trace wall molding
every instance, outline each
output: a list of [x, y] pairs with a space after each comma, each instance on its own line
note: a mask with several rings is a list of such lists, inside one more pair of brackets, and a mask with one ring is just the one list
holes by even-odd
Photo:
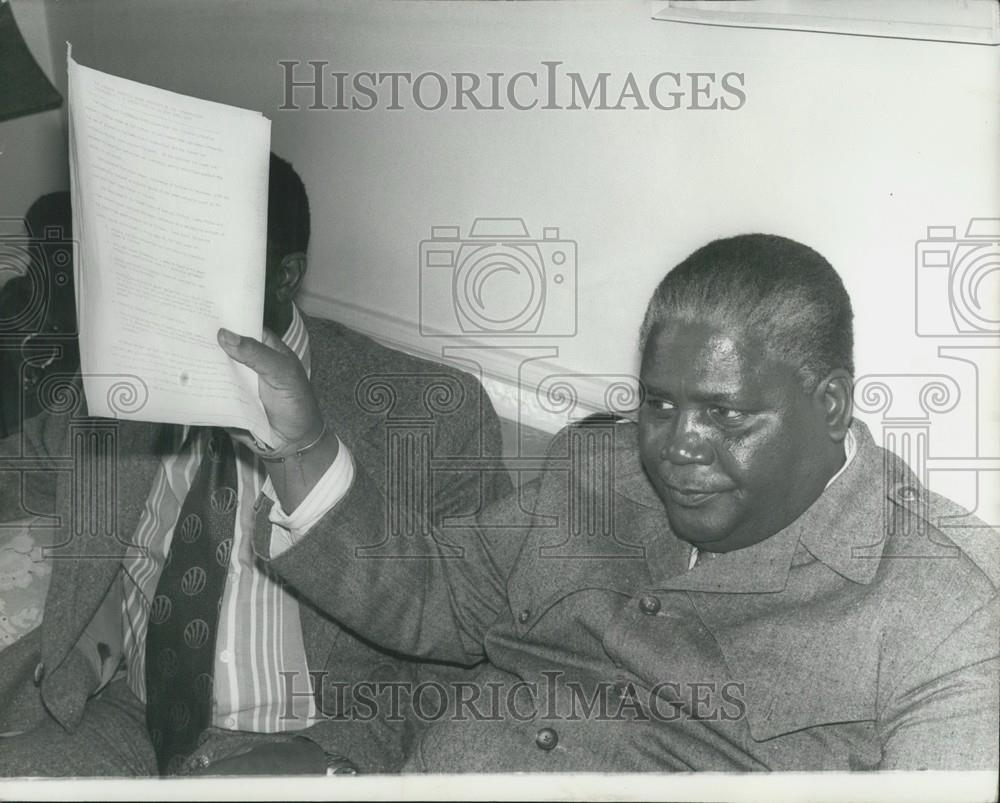
[[513, 346], [508, 336], [502, 345], [463, 335], [429, 336], [421, 333], [418, 321], [303, 289], [296, 301], [306, 314], [339, 322], [371, 337], [382, 344], [416, 356], [460, 368], [479, 378], [501, 417], [548, 432], [556, 432], [568, 423], [596, 412], [614, 411], [627, 415], [638, 407], [640, 395], [637, 378], [626, 374], [593, 374], [576, 371], [559, 360], [559, 338], [525, 340]]
[[797, 0], [793, 4], [783, 0], [755, 0], [751, 2], [732, 2], [724, 0], [651, 0], [651, 15], [654, 20], [719, 26], [786, 30], [986, 45], [1000, 45], [1000, 11], [995, 0], [880, 0], [879, 4], [866, 0]]

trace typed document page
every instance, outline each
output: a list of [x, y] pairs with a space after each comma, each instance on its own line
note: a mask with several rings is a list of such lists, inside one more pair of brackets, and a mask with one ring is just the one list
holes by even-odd
[[259, 397], [256, 373], [228, 358], [215, 339], [219, 327], [261, 339], [263, 316], [270, 122], [259, 113], [181, 95], [113, 76], [77, 64], [68, 54], [71, 193], [78, 250], [74, 269], [84, 391], [90, 415], [182, 424], [246, 428], [265, 443], [270, 441], [270, 429]]

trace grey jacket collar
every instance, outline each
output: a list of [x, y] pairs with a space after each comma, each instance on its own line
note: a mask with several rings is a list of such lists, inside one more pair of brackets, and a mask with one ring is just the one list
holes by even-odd
[[[857, 442], [857, 451], [851, 464], [797, 520], [759, 544], [715, 557], [680, 575], [655, 564], [655, 551], [647, 550], [652, 578], [661, 588], [732, 593], [780, 591], [785, 587], [790, 567], [801, 547], [836, 573], [856, 583], [869, 584], [877, 571], [884, 545], [884, 537], [873, 542], [872, 533], [883, 533], [888, 500], [901, 484], [917, 485], [915, 477], [904, 463], [875, 444], [867, 427], [856, 419], [850, 428]], [[664, 508], [639, 461], [637, 437], [634, 431], [618, 449], [616, 472], [618, 493], [638, 504], [660, 511]], [[675, 538], [663, 515], [664, 528], [659, 538]], [[872, 484], [870, 477], [882, 475], [887, 482]]]

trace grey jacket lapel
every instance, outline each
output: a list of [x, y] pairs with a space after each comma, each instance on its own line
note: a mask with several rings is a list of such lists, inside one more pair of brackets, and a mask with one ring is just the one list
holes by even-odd
[[[136, 528], [158, 466], [157, 443], [160, 427], [134, 422], [120, 422], [114, 428], [113, 444], [89, 465], [78, 464], [72, 476], [61, 478], [57, 499], [63, 535], [62, 544], [51, 552], [53, 572], [42, 625], [41, 666], [42, 691], [46, 704], [53, 716], [72, 727], [82, 712], [77, 680], [69, 675], [80, 673], [80, 667], [66, 660], [106, 595]], [[104, 430], [102, 421], [96, 426], [99, 432]]]

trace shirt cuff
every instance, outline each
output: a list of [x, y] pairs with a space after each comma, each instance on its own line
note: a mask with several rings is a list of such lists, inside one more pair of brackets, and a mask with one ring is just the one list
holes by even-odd
[[291, 514], [286, 514], [276, 496], [269, 477], [265, 482], [261, 491], [274, 501], [269, 517], [273, 526], [270, 544], [270, 559], [276, 558], [307, 535], [308, 531], [348, 493], [354, 478], [355, 469], [352, 454], [338, 437], [338, 455], [325, 473], [317, 482], [306, 497]]

